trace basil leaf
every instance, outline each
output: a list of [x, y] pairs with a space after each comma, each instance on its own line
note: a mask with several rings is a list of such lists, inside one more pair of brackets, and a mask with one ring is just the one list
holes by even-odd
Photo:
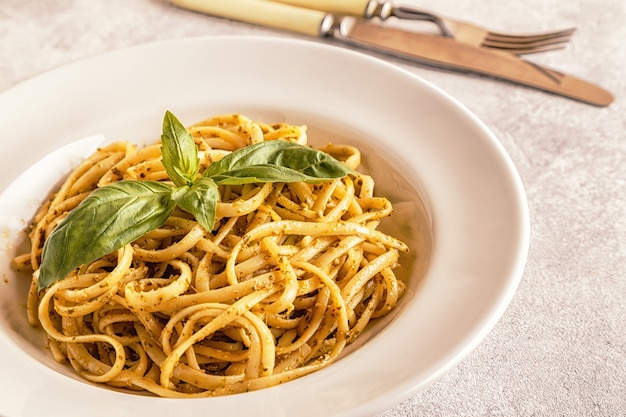
[[48, 287], [55, 281], [63, 278], [78, 266], [88, 263], [114, 251], [135, 240], [150, 231], [163, 225], [174, 209], [176, 203], [171, 199], [172, 187], [166, 184], [154, 181], [120, 181], [95, 190], [78, 206], [72, 210], [66, 218], [57, 225], [44, 244], [38, 282], [40, 289]]
[[317, 177], [312, 177], [295, 170], [285, 167], [267, 164], [260, 164], [224, 172], [210, 178], [220, 185], [237, 185], [250, 183], [269, 182], [314, 182], [324, 180]]
[[[206, 230], [210, 232], [214, 226], [216, 211], [216, 206], [219, 199], [219, 193], [218, 188], [213, 180], [206, 178], [200, 178], [190, 187], [185, 187], [175, 191], [174, 198], [180, 208], [185, 211], [193, 215], [198, 222]], [[182, 194], [178, 190], [183, 190]]]
[[281, 140], [274, 140], [255, 144], [242, 148], [227, 155], [220, 160], [210, 165], [203, 173], [203, 177], [212, 179], [219, 185], [233, 185], [254, 182], [316, 182], [343, 177], [353, 172], [349, 167], [327, 154], [309, 147], [295, 143]]
[[192, 136], [181, 122], [171, 112], [167, 111], [164, 117], [161, 137], [162, 143], [162, 162], [170, 179], [178, 186], [190, 185], [195, 181], [198, 174], [199, 166], [198, 148], [195, 144]]

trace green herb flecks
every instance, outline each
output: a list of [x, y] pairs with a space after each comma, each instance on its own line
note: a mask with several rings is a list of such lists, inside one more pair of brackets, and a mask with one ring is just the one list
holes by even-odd
[[218, 185], [235, 185], [251, 183], [284, 182], [319, 182], [343, 177], [354, 172], [344, 164], [329, 155], [306, 146], [280, 140], [262, 142], [234, 151], [211, 165], [199, 176], [198, 150], [191, 135], [180, 121], [168, 110], [163, 119], [162, 148], [162, 162], [173, 185], [164, 182], [124, 180], [96, 189], [63, 220], [57, 225], [44, 244], [38, 279], [39, 289], [47, 288], [54, 282], [65, 277], [76, 268], [117, 250], [164, 224], [176, 206], [193, 215], [200, 225], [210, 232], [214, 227], [217, 203], [220, 199]]

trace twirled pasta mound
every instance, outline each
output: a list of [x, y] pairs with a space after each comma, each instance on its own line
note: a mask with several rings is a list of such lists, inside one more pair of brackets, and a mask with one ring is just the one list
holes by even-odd
[[[117, 251], [83, 266], [40, 292], [34, 272], [27, 303], [29, 320], [46, 331], [51, 352], [57, 361], [66, 361], [86, 380], [167, 397], [203, 397], [230, 394], [268, 387], [311, 373], [335, 361], [346, 345], [358, 337], [371, 320], [390, 313], [405, 290], [405, 284], [393, 274], [401, 252], [409, 250], [404, 243], [377, 230], [380, 220], [390, 215], [393, 208], [387, 199], [374, 196], [374, 181], [368, 175], [360, 174], [320, 183], [271, 183], [221, 186], [214, 230], [207, 232], [188, 213], [176, 209], [164, 225]], [[160, 143], [139, 149], [128, 143], [114, 143], [96, 152], [76, 168], [36, 214], [30, 233], [32, 251], [16, 257], [15, 262], [22, 270], [38, 271], [43, 244], [56, 225], [96, 188], [123, 179], [169, 181], [161, 160]], [[262, 141], [283, 140], [307, 144], [306, 126], [257, 123], [239, 114], [216, 116], [188, 128], [199, 150], [201, 169], [234, 150]], [[355, 147], [330, 145], [319, 148], [356, 170], [360, 163], [360, 153]]]

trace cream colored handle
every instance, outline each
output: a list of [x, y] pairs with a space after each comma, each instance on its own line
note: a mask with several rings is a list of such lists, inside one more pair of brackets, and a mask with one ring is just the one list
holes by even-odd
[[321, 11], [281, 4], [272, 1], [256, 0], [169, 0], [174, 4], [180, 7], [208, 14], [241, 21], [285, 30], [312, 36], [320, 36], [323, 22], [328, 13]]
[[274, 1], [295, 6], [324, 11], [340, 14], [357, 16], [361, 17], [365, 16], [370, 0], [272, 0]]

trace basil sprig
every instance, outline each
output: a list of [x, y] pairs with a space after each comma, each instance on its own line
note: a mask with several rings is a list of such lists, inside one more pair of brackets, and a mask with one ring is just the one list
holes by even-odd
[[317, 182], [339, 178], [354, 172], [344, 164], [329, 155], [306, 146], [280, 140], [261, 142], [238, 150], [213, 163], [200, 175], [198, 149], [191, 135], [184, 126], [171, 112], [167, 111], [164, 117], [161, 140], [162, 162], [173, 185], [167, 182], [124, 180], [96, 189], [64, 219], [54, 229], [44, 244], [38, 279], [39, 289], [47, 288], [54, 282], [65, 277], [74, 269], [119, 249], [149, 232], [163, 225], [176, 206], [194, 216], [200, 225], [210, 232], [214, 227], [217, 204], [220, 198], [218, 186], [270, 182]]

